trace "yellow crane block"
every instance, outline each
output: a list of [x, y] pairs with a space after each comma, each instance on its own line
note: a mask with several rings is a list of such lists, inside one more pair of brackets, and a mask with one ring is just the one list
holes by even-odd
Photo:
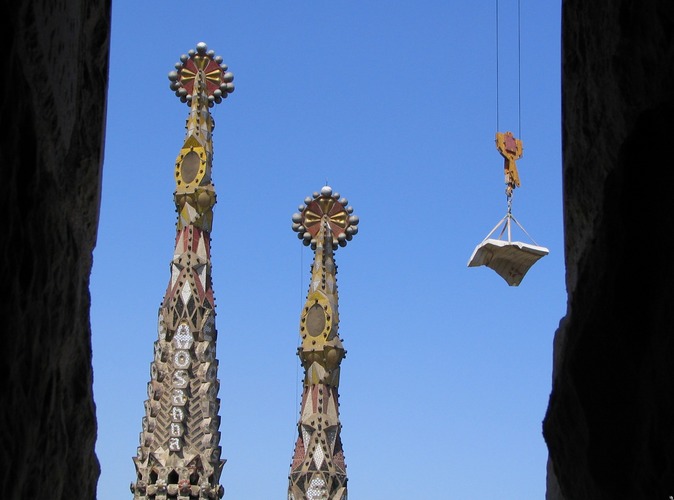
[[522, 141], [514, 137], [510, 131], [503, 133], [496, 132], [496, 146], [501, 155], [504, 157], [504, 171], [507, 196], [511, 196], [514, 189], [520, 186], [520, 182], [519, 175], [516, 164], [516, 160], [522, 157], [523, 151]]

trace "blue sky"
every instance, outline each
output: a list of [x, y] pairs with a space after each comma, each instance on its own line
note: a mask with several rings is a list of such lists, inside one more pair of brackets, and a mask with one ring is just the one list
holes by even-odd
[[[91, 281], [94, 383], [98, 422], [99, 500], [128, 498], [155, 339], [157, 312], [168, 282], [175, 232], [173, 167], [184, 137], [188, 108], [170, 92], [167, 75], [181, 55], [202, 41], [223, 58], [235, 76], [236, 91], [212, 112], [215, 119], [213, 177], [218, 195], [212, 239], [213, 285], [216, 299], [223, 452], [225, 499], [269, 500], [285, 498], [299, 410], [302, 371], [296, 356], [299, 316], [307, 290], [312, 254], [291, 231], [291, 217], [305, 197], [327, 184], [347, 198], [360, 219], [358, 236], [336, 255], [340, 296], [340, 333], [348, 353], [342, 364], [340, 391], [342, 432], [351, 499], [396, 499], [525, 500], [544, 498], [547, 453], [541, 430], [551, 384], [553, 334], [566, 311], [561, 182], [560, 52], [560, 0], [521, 0], [519, 38], [516, 0], [504, 0], [494, 1], [207, 1], [198, 3], [114, 0], [113, 9], [109, 91], [100, 223]], [[466, 267], [473, 249], [506, 213], [502, 159], [494, 145], [494, 133], [510, 130], [524, 141], [524, 156], [518, 163], [522, 186], [514, 192], [513, 214], [533, 238], [551, 251], [530, 270], [519, 287], [511, 287], [491, 269]], [[514, 233], [514, 239], [530, 242], [526, 235]]]

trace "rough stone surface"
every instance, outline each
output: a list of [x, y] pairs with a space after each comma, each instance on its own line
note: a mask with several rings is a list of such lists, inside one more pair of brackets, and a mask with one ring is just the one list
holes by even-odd
[[547, 500], [668, 499], [674, 492], [674, 320], [673, 293], [674, 273], [670, 170], [674, 124], [674, 3], [669, 0], [630, 1], [626, 0], [572, 1], [563, 1], [562, 24], [563, 173], [566, 273], [568, 296], [567, 313], [555, 335], [552, 393], [544, 423], [544, 435], [550, 453]]
[[107, 86], [110, 1], [93, 0], [36, 0], [3, 5], [0, 27], [10, 43], [5, 46], [3, 61], [3, 88], [0, 106], [0, 155], [3, 189], [0, 206], [3, 217], [2, 278], [4, 293], [2, 303], [2, 406], [0, 429], [0, 497], [4, 499], [95, 499], [99, 467], [94, 451], [96, 427], [92, 385], [89, 279], [98, 221]]

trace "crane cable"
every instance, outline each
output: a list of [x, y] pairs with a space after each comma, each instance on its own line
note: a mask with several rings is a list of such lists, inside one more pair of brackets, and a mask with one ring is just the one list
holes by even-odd
[[[518, 87], [517, 104], [518, 137], [522, 139], [521, 124], [521, 11], [520, 0], [517, 0], [517, 83]], [[495, 28], [496, 34], [496, 130], [500, 130], [499, 109], [499, 27], [500, 21], [499, 10], [499, 0], [496, 0], [496, 24]]]

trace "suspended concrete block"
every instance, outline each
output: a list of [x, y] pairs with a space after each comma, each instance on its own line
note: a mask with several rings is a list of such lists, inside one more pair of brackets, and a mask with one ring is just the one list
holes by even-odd
[[512, 242], [488, 238], [483, 241], [475, 248], [468, 263], [468, 267], [476, 267], [484, 265], [492, 269], [498, 274], [511, 286], [518, 286], [528, 271], [536, 261], [550, 252], [547, 248], [516, 241]]

